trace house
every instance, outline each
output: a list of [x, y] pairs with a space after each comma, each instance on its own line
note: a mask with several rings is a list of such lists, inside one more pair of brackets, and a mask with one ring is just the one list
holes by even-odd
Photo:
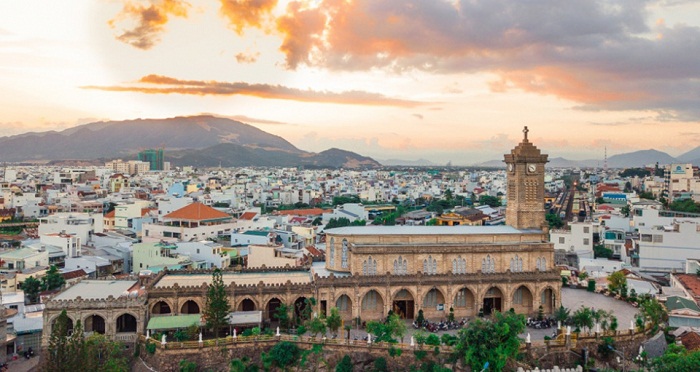
[[181, 255], [177, 251], [177, 244], [165, 242], [145, 242], [132, 245], [133, 251], [133, 267], [132, 272], [137, 273], [145, 270], [158, 271], [165, 267], [174, 268], [190, 267], [192, 263], [190, 257]]
[[700, 307], [693, 301], [683, 297], [671, 296], [666, 300], [666, 307], [668, 311], [669, 319], [669, 327], [682, 327], [680, 326], [696, 327], [700, 327]]
[[155, 242], [163, 240], [172, 241], [197, 241], [209, 238], [217, 238], [222, 235], [228, 235], [235, 227], [232, 216], [226, 213], [222, 212], [198, 202], [195, 202], [170, 213], [162, 217], [162, 223], [144, 223], [142, 228], [143, 232], [142, 240], [145, 242]]
[[1, 268], [9, 270], [21, 271], [25, 269], [37, 267], [44, 267], [48, 266], [49, 260], [48, 253], [46, 250], [42, 251], [37, 251], [30, 248], [21, 248], [17, 249], [12, 249], [0, 252], [0, 259], [3, 263]]

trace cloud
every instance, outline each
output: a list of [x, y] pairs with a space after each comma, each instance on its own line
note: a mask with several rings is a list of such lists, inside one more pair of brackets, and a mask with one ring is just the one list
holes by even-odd
[[187, 12], [191, 5], [183, 0], [149, 0], [145, 2], [126, 1], [121, 12], [113, 19], [108, 22], [111, 27], [116, 27], [116, 24], [124, 21], [128, 21], [132, 24], [131, 28], [124, 29], [122, 33], [116, 37], [118, 40], [140, 49], [146, 50], [151, 48], [159, 41], [159, 37], [164, 31], [170, 16], [187, 18]]
[[241, 52], [237, 54], [236, 54], [235, 58], [238, 63], [252, 63], [256, 62], [260, 54], [259, 52], [253, 53], [247, 53]]
[[423, 120], [424, 118], [425, 117], [421, 114], [413, 113], [415, 114], [410, 114], [414, 117], [418, 119]]
[[[484, 1], [422, 0], [318, 0], [310, 7], [307, 2], [295, 1], [288, 5], [286, 14], [277, 19], [277, 28], [283, 38], [280, 50], [285, 56], [288, 68], [295, 69], [301, 64], [335, 70], [368, 70], [380, 68], [398, 71], [417, 69], [443, 74], [485, 72], [493, 73], [500, 77], [489, 85], [494, 92], [516, 90], [557, 97], [582, 104], [579, 108], [589, 110], [645, 110], [669, 112], [680, 120], [699, 120], [700, 110], [697, 100], [700, 92], [700, 28], [681, 24], [670, 26], [651, 17], [651, 9], [660, 5], [656, 0], [625, 0], [614, 2], [582, 0], [565, 1], [547, 0], [532, 2], [501, 0]], [[674, 5], [684, 2], [670, 1]]]
[[230, 82], [184, 80], [158, 75], [148, 75], [140, 78], [137, 85], [121, 86], [83, 86], [82, 88], [108, 91], [135, 92], [154, 94], [180, 94], [204, 96], [209, 95], [221, 95], [225, 96], [242, 95], [273, 99], [278, 99], [308, 102], [346, 104], [377, 106], [414, 107], [425, 103], [421, 102], [389, 97], [380, 94], [357, 90], [340, 92], [305, 90], [278, 85], [262, 84], [252, 84], [244, 82]]
[[232, 28], [240, 35], [244, 34], [244, 29], [248, 27], [262, 28], [265, 22], [271, 18], [271, 12], [277, 5], [277, 0], [220, 0], [221, 4], [220, 13], [227, 18]]

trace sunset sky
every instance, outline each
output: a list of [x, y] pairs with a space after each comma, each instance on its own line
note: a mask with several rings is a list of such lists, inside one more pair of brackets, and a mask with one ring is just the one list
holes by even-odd
[[636, 0], [606, 1], [578, 0], [525, 1], [409, 0], [324, 0], [302, 1], [266, 0], [0, 0], [0, 136], [36, 131], [60, 130], [92, 121], [174, 117], [207, 113], [234, 118], [281, 136], [303, 150], [316, 151], [337, 147], [381, 159], [428, 159], [437, 163], [469, 164], [496, 158], [521, 138], [524, 124], [530, 127], [530, 139], [553, 157], [576, 159], [601, 158], [606, 145], [609, 155], [654, 147], [675, 156], [700, 145], [700, 2], [679, 0], [648, 1]]

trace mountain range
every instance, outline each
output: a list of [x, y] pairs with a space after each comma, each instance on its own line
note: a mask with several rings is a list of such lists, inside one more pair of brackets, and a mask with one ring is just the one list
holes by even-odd
[[[675, 158], [668, 154], [657, 150], [643, 150], [610, 156], [607, 160], [607, 166], [610, 168], [623, 168], [652, 166], [656, 164], [663, 165], [675, 163], [691, 163], [695, 165], [700, 165], [700, 146]], [[575, 167], [586, 168], [603, 167], [606, 160], [597, 160], [593, 159], [583, 160], [570, 160], [559, 157], [550, 158], [547, 167], [558, 168], [568, 168]], [[487, 167], [504, 167], [505, 165], [502, 160], [491, 160], [477, 165]]]
[[165, 148], [166, 158], [172, 165], [217, 166], [299, 166], [360, 168], [381, 166], [377, 161], [352, 152], [333, 148], [319, 153], [300, 150], [283, 138], [263, 131], [250, 125], [234, 120], [206, 115], [163, 119], [143, 119], [99, 122], [82, 125], [61, 131], [33, 132], [12, 136], [0, 137], [0, 160], [14, 162], [24, 162], [74, 159], [134, 159], [140, 150], [150, 148]]

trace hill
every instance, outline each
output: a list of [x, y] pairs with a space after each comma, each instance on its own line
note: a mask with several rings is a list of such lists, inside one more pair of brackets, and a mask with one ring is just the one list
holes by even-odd
[[140, 149], [163, 147], [166, 151], [166, 159], [174, 165], [219, 166], [284, 166], [369, 167], [381, 166], [370, 158], [339, 149], [330, 149], [318, 154], [300, 150], [283, 138], [266, 132], [247, 124], [234, 120], [206, 115], [163, 119], [141, 119], [90, 123], [58, 132], [54, 131], [0, 137], [0, 159], [11, 162], [32, 161], [60, 161], [68, 159], [72, 161], [121, 158], [133, 160]]
[[650, 149], [615, 155], [608, 158], [608, 168], [618, 168], [641, 167], [647, 165], [653, 165], [658, 162], [661, 165], [670, 164], [676, 162], [676, 159], [664, 152], [656, 150]]
[[700, 165], [700, 146], [697, 147], [685, 153], [678, 156], [677, 159], [680, 162], [687, 163], [691, 163], [694, 165]]

